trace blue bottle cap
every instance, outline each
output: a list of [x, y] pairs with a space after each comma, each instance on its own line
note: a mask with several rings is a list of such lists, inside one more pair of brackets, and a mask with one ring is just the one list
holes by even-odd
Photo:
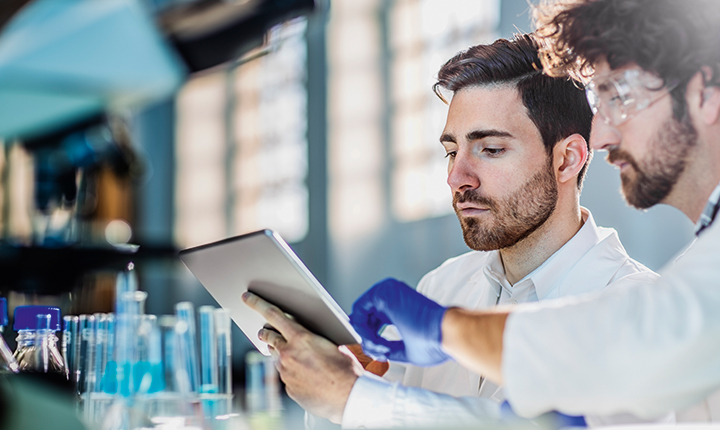
[[24, 306], [19, 306], [15, 308], [14, 319], [14, 330], [35, 330], [37, 327], [37, 315], [47, 314], [51, 314], [50, 328], [55, 331], [59, 331], [61, 329], [60, 324], [60, 309], [56, 307], [32, 305], [28, 305]]
[[0, 298], [0, 327], [2, 327], [6, 326], [8, 322], [7, 311], [7, 302], [5, 298]]

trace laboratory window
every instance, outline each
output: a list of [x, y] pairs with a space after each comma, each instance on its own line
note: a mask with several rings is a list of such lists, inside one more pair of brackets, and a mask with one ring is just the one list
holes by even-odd
[[391, 212], [398, 221], [413, 221], [452, 213], [451, 195], [446, 184], [447, 161], [439, 140], [447, 113], [447, 106], [431, 92], [440, 67], [455, 54], [474, 45], [491, 42], [497, 38], [500, 0], [395, 0], [386, 10], [388, 56], [389, 66], [390, 160]]
[[308, 231], [307, 148], [307, 53], [305, 37], [307, 23], [305, 19], [296, 19], [272, 30], [269, 45], [249, 53], [234, 66], [191, 79], [179, 94], [177, 106], [176, 240], [180, 246], [190, 246], [264, 228], [276, 230], [289, 242], [300, 242]]

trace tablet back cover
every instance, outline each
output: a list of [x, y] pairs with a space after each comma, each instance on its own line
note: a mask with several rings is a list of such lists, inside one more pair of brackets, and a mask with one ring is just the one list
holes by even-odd
[[263, 230], [181, 251], [178, 256], [221, 306], [229, 311], [232, 319], [261, 353], [269, 355], [267, 345], [258, 339], [257, 333], [266, 323], [265, 319], [242, 302], [241, 295], [248, 290], [276, 305], [311, 331], [322, 336], [339, 345], [359, 342], [360, 338], [351, 327], [348, 317], [277, 233], [270, 230]]

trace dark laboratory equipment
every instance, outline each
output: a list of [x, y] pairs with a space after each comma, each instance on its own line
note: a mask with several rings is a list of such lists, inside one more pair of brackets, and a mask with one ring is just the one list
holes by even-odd
[[[87, 286], [84, 277], [95, 272], [122, 270], [128, 262], [148, 253], [140, 253], [137, 246], [128, 243], [132, 237], [133, 203], [132, 189], [134, 181], [141, 176], [143, 165], [130, 142], [128, 128], [122, 120], [112, 117], [98, 117], [62, 129], [47, 135], [5, 145], [5, 162], [3, 166], [2, 219], [3, 228], [0, 240], [0, 269], [4, 275], [0, 280], [0, 290], [35, 295], [57, 295], [71, 292], [78, 287]], [[6, 155], [22, 151], [30, 175], [13, 175], [15, 158]], [[119, 239], [111, 234], [114, 224], [125, 229], [124, 237]], [[18, 224], [31, 225], [27, 231], [19, 231], [11, 227]], [[158, 253], [172, 255], [172, 250], [166, 249]], [[111, 299], [104, 310], [110, 310]], [[149, 255], [158, 249], [150, 249]]]
[[290, 19], [305, 15], [315, 9], [315, 0], [200, 0], [192, 2], [173, 2], [158, 11], [157, 18], [160, 27], [179, 53], [191, 72], [201, 71], [238, 58], [246, 52], [263, 44], [265, 34], [274, 26]]

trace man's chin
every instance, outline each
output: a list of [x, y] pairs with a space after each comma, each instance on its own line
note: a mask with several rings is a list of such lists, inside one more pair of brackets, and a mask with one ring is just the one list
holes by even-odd
[[471, 229], [462, 224], [463, 232], [463, 238], [467, 246], [471, 249], [477, 251], [491, 251], [499, 249], [497, 245], [497, 239], [485, 229], [479, 229], [475, 228]]
[[458, 214], [458, 218], [460, 222], [461, 227], [463, 231], [463, 235], [467, 235], [478, 234], [486, 235], [488, 231], [494, 231], [495, 225], [486, 219], [481, 220], [480, 217], [474, 216], [465, 216]]
[[640, 196], [640, 192], [636, 191], [635, 187], [626, 187], [623, 182], [622, 193], [624, 198], [627, 203], [634, 208], [639, 210], [643, 210], [648, 209], [658, 204], [663, 203], [666, 198], [658, 199], [654, 197], [644, 196]]

